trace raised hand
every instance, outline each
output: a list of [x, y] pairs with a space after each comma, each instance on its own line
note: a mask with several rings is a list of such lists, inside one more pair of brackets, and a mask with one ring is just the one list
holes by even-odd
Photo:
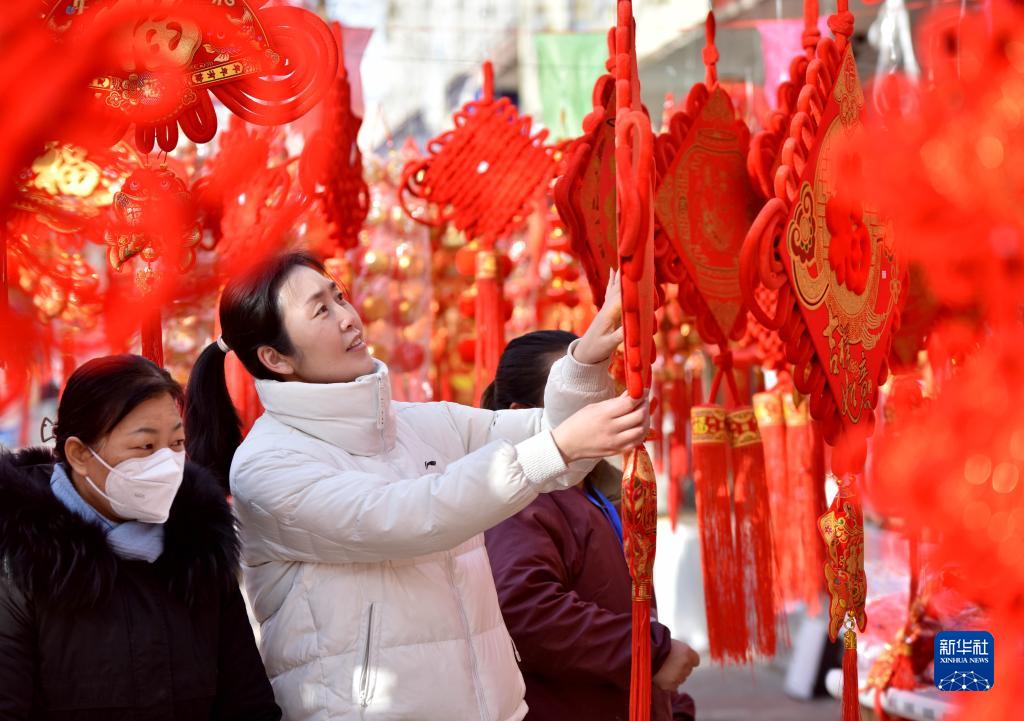
[[607, 360], [623, 340], [620, 273], [616, 270], [611, 273], [606, 291], [604, 304], [574, 349], [574, 358], [581, 363], [594, 364]]

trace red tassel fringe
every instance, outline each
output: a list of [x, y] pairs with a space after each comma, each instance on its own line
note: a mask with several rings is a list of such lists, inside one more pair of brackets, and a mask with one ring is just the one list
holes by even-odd
[[728, 419], [732, 449], [732, 461], [734, 485], [735, 527], [735, 544], [740, 588], [743, 594], [748, 616], [748, 627], [754, 652], [764, 656], [774, 656], [777, 643], [777, 612], [771, 525], [764, 455], [753, 411], [750, 407], [730, 412]]
[[631, 721], [649, 721], [651, 714], [652, 684], [651, 679], [651, 658], [650, 601], [634, 599], [632, 603], [632, 644], [633, 654], [631, 666], [631, 686], [629, 717]]
[[748, 643], [744, 607], [734, 550], [731, 507], [728, 480], [728, 454], [725, 412], [721, 406], [694, 406], [691, 412], [693, 446], [693, 468], [701, 549], [710, 657], [717, 662], [746, 660]]
[[824, 502], [824, 453], [819, 431], [810, 418], [806, 399], [796, 406], [791, 392], [782, 395], [786, 427], [786, 458], [788, 481], [788, 510], [777, 521], [777, 527], [784, 536], [779, 542], [789, 560], [783, 567], [786, 573], [780, 581], [786, 598], [805, 601], [811, 616], [818, 612], [824, 589], [821, 570], [825, 562], [824, 548], [818, 535], [817, 520], [826, 510]]
[[504, 326], [505, 328], [504, 301], [502, 295], [502, 287], [496, 254], [492, 251], [482, 251], [477, 255], [476, 268], [476, 314], [475, 391], [477, 402], [489, 382], [494, 377], [505, 343]]
[[847, 628], [844, 636], [843, 677], [842, 710], [842, 721], [861, 721], [859, 694], [859, 684], [857, 662], [857, 642], [855, 630]]
[[665, 387], [673, 417], [674, 428], [668, 439], [668, 484], [667, 501], [672, 531], [676, 530], [683, 481], [689, 470], [689, 460], [686, 439], [688, 421], [690, 414], [690, 404], [688, 390], [684, 379], [681, 375], [671, 380]]

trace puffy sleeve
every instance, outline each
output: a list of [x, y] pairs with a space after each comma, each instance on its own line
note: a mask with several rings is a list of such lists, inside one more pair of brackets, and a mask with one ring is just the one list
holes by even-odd
[[260, 538], [260, 553], [270, 554], [267, 558], [247, 558], [248, 563], [272, 560], [330, 563], [375, 562], [411, 557], [453, 548], [525, 507], [540, 492], [556, 488], [568, 469], [550, 434], [545, 431], [515, 445], [498, 440], [479, 448], [447, 466], [444, 471], [395, 481], [362, 470], [343, 470], [312, 455], [291, 449], [256, 454], [232, 469], [232, 487], [244, 534]]
[[552, 365], [545, 388], [543, 409], [527, 409], [492, 411], [451, 403], [444, 403], [460, 434], [467, 452], [471, 452], [498, 439], [518, 443], [540, 432], [554, 428], [574, 413], [589, 404], [608, 399], [614, 395], [614, 384], [608, 372], [609, 361], [596, 364], [583, 364], [576, 360], [573, 353], [579, 339], [570, 345], [566, 354]]

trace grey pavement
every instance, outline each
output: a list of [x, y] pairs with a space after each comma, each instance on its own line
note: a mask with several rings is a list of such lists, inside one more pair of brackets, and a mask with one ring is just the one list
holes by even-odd
[[789, 698], [783, 691], [783, 673], [775, 667], [762, 664], [753, 666], [723, 667], [712, 665], [699, 667], [681, 688], [695, 699], [698, 721], [841, 721], [840, 702], [828, 696], [805, 701]]

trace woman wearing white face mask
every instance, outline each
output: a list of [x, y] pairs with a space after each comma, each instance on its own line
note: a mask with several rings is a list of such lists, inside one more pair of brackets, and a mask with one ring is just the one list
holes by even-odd
[[81, 721], [159, 720], [164, 721], [275, 721], [280, 718], [252, 633], [236, 581], [237, 545], [231, 512], [216, 481], [203, 470], [185, 461], [180, 387], [166, 372], [140, 356], [122, 355], [94, 359], [75, 371], [62, 395], [53, 429], [55, 451], [40, 448], [0, 454], [0, 720]]

